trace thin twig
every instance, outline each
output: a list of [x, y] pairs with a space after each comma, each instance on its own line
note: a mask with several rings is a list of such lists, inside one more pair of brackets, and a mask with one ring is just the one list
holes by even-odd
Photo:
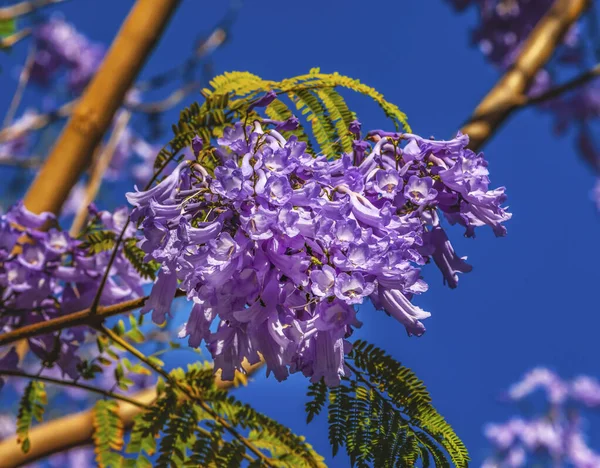
[[162, 100], [153, 102], [125, 103], [125, 107], [131, 111], [149, 114], [156, 114], [165, 112], [181, 102], [184, 98], [193, 92], [201, 88], [201, 84], [198, 82], [192, 82], [184, 85], [180, 88], [174, 91], [166, 98]]
[[31, 28], [25, 28], [18, 31], [8, 36], [0, 38], [0, 50], [10, 48], [23, 39], [27, 37], [31, 34]]
[[38, 9], [50, 5], [64, 2], [66, 0], [32, 0], [15, 4], [11, 6], [0, 8], [0, 21], [5, 21], [29, 14]]
[[43, 114], [39, 114], [30, 120], [29, 124], [25, 126], [21, 124], [14, 124], [1, 130], [0, 131], [0, 143], [4, 143], [12, 140], [28, 132], [41, 129], [54, 122], [69, 115], [78, 101], [74, 100], [64, 104], [57, 109], [51, 112]]
[[226, 14], [213, 29], [210, 35], [205, 39], [198, 41], [194, 51], [194, 55], [175, 67], [136, 84], [135, 88], [141, 91], [145, 91], [163, 86], [170, 81], [185, 75], [192, 71], [201, 63], [202, 59], [208, 56], [224, 43], [229, 36], [229, 32], [237, 17], [238, 13], [242, 6], [243, 2], [239, 0], [232, 0]]
[[29, 49], [25, 64], [19, 76], [18, 85], [6, 115], [3, 122], [3, 127], [7, 127], [13, 120], [22, 98], [31, 74], [32, 67], [35, 62], [35, 56], [37, 49], [34, 43], [32, 44]]
[[84, 198], [81, 202], [79, 209], [76, 215], [69, 232], [72, 237], [76, 237], [80, 232], [88, 216], [88, 207], [94, 200], [101, 186], [103, 178], [109, 166], [118, 144], [126, 129], [131, 117], [131, 112], [124, 110], [119, 113], [115, 123], [113, 131], [107, 143], [100, 152], [94, 163], [90, 177], [85, 192]]
[[[98, 306], [94, 315], [92, 309], [88, 308], [77, 312], [22, 327], [7, 333], [0, 334], [0, 346], [4, 346], [9, 345], [23, 339], [31, 338], [64, 329], [84, 325], [92, 325], [106, 318], [135, 310], [143, 306], [148, 298], [148, 296], [135, 299], [108, 306]], [[175, 297], [181, 297], [186, 294], [182, 291], [178, 290]]]
[[30, 374], [25, 372], [6, 370], [0, 370], [0, 376], [28, 378], [29, 379], [43, 381], [61, 386], [65, 386], [84, 390], [101, 395], [108, 398], [112, 398], [118, 400], [131, 404], [140, 408], [147, 408], [147, 405], [125, 395], [118, 394], [113, 392], [97, 388], [93, 386], [72, 381], [66, 381], [47, 376]]
[[520, 107], [539, 104], [551, 100], [577, 88], [600, 76], [600, 64], [597, 64], [596, 66], [571, 80], [563, 84], [550, 89], [536, 96], [526, 98], [520, 105]]
[[26, 159], [22, 159], [18, 157], [9, 157], [7, 158], [0, 158], [0, 166], [4, 166], [22, 168], [30, 169], [35, 168], [39, 168], [43, 162], [43, 159], [39, 157], [29, 157]]

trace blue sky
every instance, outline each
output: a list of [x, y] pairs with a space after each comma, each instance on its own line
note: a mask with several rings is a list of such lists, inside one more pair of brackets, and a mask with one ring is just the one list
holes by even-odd
[[[600, 219], [589, 197], [595, 179], [575, 154], [571, 138], [556, 138], [551, 132], [551, 118], [528, 109], [512, 117], [485, 148], [494, 186], [506, 186], [513, 218], [508, 224], [508, 236], [497, 240], [486, 228], [479, 231], [476, 239], [463, 239], [461, 228], [448, 230], [458, 254], [468, 256], [474, 272], [462, 276], [457, 291], [444, 288], [440, 273], [432, 267], [424, 269], [431, 290], [417, 299], [419, 305], [433, 314], [426, 322], [428, 331], [422, 338], [408, 338], [401, 325], [366, 305], [358, 314], [364, 325], [357, 335], [383, 348], [413, 370], [426, 382], [436, 407], [447, 418], [468, 446], [477, 467], [489, 450], [481, 431], [486, 421], [504, 421], [513, 411], [498, 401], [502, 391], [534, 365], [547, 365], [567, 378], [582, 373], [600, 376], [597, 354], [597, 330], [600, 325], [597, 270], [600, 263]], [[468, 31], [476, 19], [473, 14], [457, 15], [441, 0], [415, 1], [305, 0], [301, 2], [259, 0], [246, 2], [234, 27], [230, 43], [215, 55], [215, 72], [245, 70], [273, 80], [305, 73], [317, 65], [325, 72], [339, 71], [374, 87], [407, 113], [415, 133], [438, 138], [451, 137], [499, 77], [477, 49], [469, 47]], [[306, 426], [303, 407], [307, 382], [300, 376], [281, 384], [261, 376], [237, 395], [306, 436], [333, 468], [349, 464], [341, 455], [331, 460], [324, 417]], [[184, 0], [142, 75], [147, 76], [177, 64], [185, 57], [197, 35], [207, 30], [226, 10], [226, 2]], [[108, 43], [133, 2], [129, 0], [98, 0], [73, 0], [60, 7], [67, 19], [92, 39]], [[9, 56], [1, 55], [0, 109], [6, 109], [15, 83], [12, 68], [22, 61], [27, 49], [21, 45]], [[377, 108], [361, 98], [354, 107], [366, 129], [385, 125]], [[25, 104], [39, 105], [39, 95], [28, 93]]]

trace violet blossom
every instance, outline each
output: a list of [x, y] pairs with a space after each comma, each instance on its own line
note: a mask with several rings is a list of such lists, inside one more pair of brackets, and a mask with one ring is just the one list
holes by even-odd
[[[257, 362], [261, 353], [266, 362], [267, 371], [282, 381], [290, 373], [301, 372], [315, 382], [323, 378], [328, 385], [336, 385], [347, 372], [343, 357], [352, 349], [348, 339], [359, 325], [354, 308], [368, 300], [404, 325], [409, 335], [421, 336], [425, 330], [422, 320], [431, 315], [412, 303], [413, 297], [427, 290], [427, 285], [420, 277], [420, 267], [432, 255], [451, 287], [457, 286], [457, 273], [470, 271], [470, 266], [457, 256], [439, 224], [440, 214], [453, 224], [461, 224], [472, 237], [476, 227], [488, 224], [499, 235], [506, 234], [502, 224], [512, 216], [501, 206], [506, 199], [503, 188], [490, 190], [487, 165], [482, 156], [467, 149], [468, 137], [461, 135], [450, 141], [427, 140], [412, 134], [376, 131], [367, 135], [378, 140], [374, 146], [367, 140], [359, 140], [360, 122], [354, 122], [352, 128], [355, 139], [353, 154], [314, 156], [307, 152], [306, 144], [292, 136], [286, 140], [276, 129], [268, 130], [258, 120], [244, 129], [240, 122], [227, 129], [218, 141], [220, 162], [211, 175], [196, 162], [183, 161], [162, 182], [147, 191], [126, 194], [133, 207], [132, 218], [140, 226], [140, 246], [147, 254], [147, 259], [162, 262], [162, 268], [143, 312], [151, 311], [155, 322], [166, 321], [177, 288], [182, 289], [193, 303], [192, 313], [180, 333], [195, 348], [205, 341], [223, 380], [232, 380], [235, 370], [243, 372], [242, 361]], [[267, 106], [276, 96], [269, 94], [253, 103], [254, 107]], [[207, 144], [195, 139], [196, 148]]]
[[600, 407], [600, 383], [591, 377], [581, 376], [570, 382], [565, 381], [546, 368], [537, 368], [527, 373], [521, 381], [511, 387], [508, 394], [511, 400], [520, 401], [526, 398], [530, 399], [536, 390], [543, 389], [549, 403], [545, 412], [528, 417], [514, 417], [505, 423], [487, 425], [484, 432], [494, 449], [494, 454], [486, 459], [483, 468], [514, 468], [530, 466], [540, 463], [550, 466], [572, 466], [578, 468], [592, 468], [600, 466], [600, 455], [589, 448], [585, 432], [585, 425], [582, 416], [582, 410]]

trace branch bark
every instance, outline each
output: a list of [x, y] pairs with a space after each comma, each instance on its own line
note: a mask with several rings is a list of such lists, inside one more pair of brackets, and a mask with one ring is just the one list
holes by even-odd
[[509, 115], [520, 106], [523, 101], [526, 92], [536, 75], [547, 63], [569, 29], [581, 16], [589, 5], [590, 0], [556, 0], [548, 13], [542, 18], [526, 41], [515, 63], [504, 75], [476, 108], [471, 118], [461, 131], [470, 136], [470, 148], [475, 151], [479, 150], [498, 129]]
[[[19, 328], [10, 332], [0, 334], [0, 347], [8, 345], [21, 340], [54, 332], [68, 328], [85, 325], [92, 326], [96, 323], [100, 323], [105, 319], [109, 317], [129, 312], [142, 307], [148, 298], [148, 296], [131, 300], [109, 306], [99, 306], [94, 310], [90, 308], [70, 314]], [[175, 297], [180, 297], [185, 295], [184, 291], [178, 290]]]
[[26, 28], [21, 30], [6, 37], [0, 38], [0, 49], [7, 49], [13, 46], [17, 43], [31, 34], [31, 28]]
[[26, 1], [19, 3], [6, 7], [0, 8], [0, 21], [5, 21], [17, 18], [18, 17], [26, 15], [40, 8], [54, 4], [61, 3], [66, 0], [33, 0], [29, 1]]
[[124, 100], [126, 92], [131, 86], [157, 41], [180, 0], [137, 0], [111, 46], [101, 66], [75, 107], [72, 115], [38, 175], [27, 192], [24, 201], [26, 207], [36, 213], [47, 211], [57, 214], [69, 193], [90, 161], [94, 150], [107, 130], [116, 111]]
[[90, 178], [86, 187], [84, 198], [80, 203], [79, 207], [69, 232], [72, 237], [77, 237], [80, 233], [86, 222], [88, 215], [88, 207], [96, 197], [100, 189], [105, 174], [109, 167], [120, 140], [124, 134], [131, 117], [131, 112], [127, 110], [123, 110], [117, 115], [113, 131], [108, 141], [105, 146], [98, 149], [99, 154], [95, 159], [91, 171]]

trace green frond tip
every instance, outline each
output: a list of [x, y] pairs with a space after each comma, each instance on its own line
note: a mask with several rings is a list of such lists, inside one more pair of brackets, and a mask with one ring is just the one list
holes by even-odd
[[93, 255], [112, 250], [116, 242], [116, 235], [113, 231], [107, 230], [99, 230], [95, 231], [90, 231], [85, 234], [81, 248], [85, 250], [89, 255]]
[[431, 398], [425, 386], [410, 369], [403, 366], [382, 350], [361, 340], [355, 342], [346, 362], [353, 374], [342, 378], [339, 387], [328, 388], [322, 381], [310, 385], [308, 392], [309, 400], [306, 406], [308, 422], [320, 413], [327, 403], [329, 437], [334, 457], [341, 447], [345, 448], [353, 466], [364, 467], [385, 467], [429, 465], [431, 459], [436, 467], [468, 467], [469, 456], [466, 448], [450, 426], [431, 404]]
[[137, 246], [137, 240], [134, 238], [128, 238], [123, 245], [123, 252], [126, 258], [140, 275], [142, 278], [154, 280], [157, 272], [160, 266], [156, 261], [152, 260], [148, 262], [145, 259], [146, 253], [141, 248]]
[[28, 384], [20, 401], [17, 417], [16, 426], [17, 441], [21, 446], [22, 452], [27, 453], [31, 446], [28, 434], [34, 420], [38, 422], [42, 422], [45, 409], [47, 402], [47, 396], [44, 383], [39, 381], [32, 380]]
[[396, 105], [387, 101], [381, 93], [357, 80], [337, 73], [325, 74], [315, 67], [307, 74], [279, 81], [267, 80], [247, 72], [227, 72], [212, 79], [209, 88], [203, 89], [201, 93], [205, 100], [202, 104], [195, 103], [180, 112], [179, 122], [173, 126], [174, 137], [167, 146], [160, 151], [155, 161], [155, 168], [160, 169], [170, 162], [181, 160], [180, 150], [190, 146], [192, 137], [199, 135], [205, 142], [203, 153], [198, 159], [210, 171], [215, 162], [211, 158], [214, 140], [222, 136], [225, 129], [238, 121], [250, 122], [261, 117], [255, 109], [247, 111], [253, 101], [268, 91], [275, 91], [279, 98], [265, 108], [264, 112], [270, 119], [284, 121], [295, 113], [305, 116], [306, 125], [292, 131], [283, 131], [285, 138], [295, 135], [299, 140], [307, 142], [312, 153], [327, 155], [332, 160], [352, 151], [353, 136], [349, 130], [349, 126], [356, 116], [340, 92], [344, 89], [366, 96], [377, 104], [392, 123], [395, 129], [410, 132], [406, 116]]
[[93, 437], [96, 460], [100, 468], [121, 468], [123, 460], [120, 452], [124, 444], [123, 437], [124, 433], [123, 424], [118, 414], [118, 403], [115, 401], [109, 401], [99, 400], [94, 407], [93, 412], [93, 422], [94, 432]]
[[[169, 373], [169, 378], [157, 393], [157, 398], [142, 414], [136, 417], [126, 453], [136, 455], [138, 460], [146, 460], [142, 452], [149, 456], [156, 456], [153, 466], [162, 467], [182, 466], [187, 467], [216, 467], [261, 466], [257, 451], [269, 459], [271, 467], [325, 468], [323, 458], [314, 451], [304, 438], [293, 433], [290, 429], [239, 401], [225, 391], [216, 387], [212, 365], [208, 363], [196, 363], [188, 366], [187, 370], [176, 368]], [[137, 461], [127, 455], [126, 466], [136, 466]]]

